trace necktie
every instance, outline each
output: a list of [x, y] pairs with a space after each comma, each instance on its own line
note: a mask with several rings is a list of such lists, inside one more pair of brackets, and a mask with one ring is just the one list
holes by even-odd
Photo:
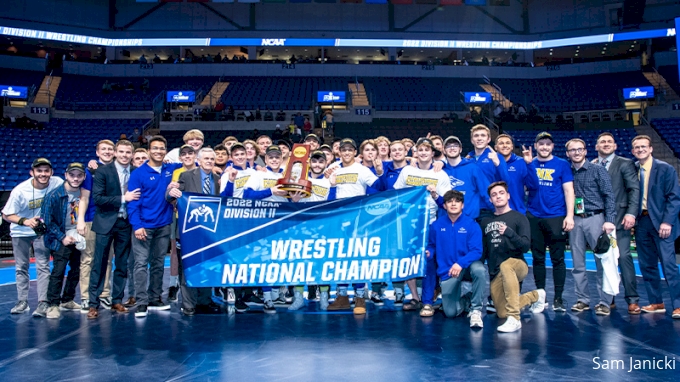
[[206, 176], [204, 181], [203, 184], [203, 193], [208, 195], [211, 194], [210, 178], [209, 174], [208, 176]]
[[[128, 183], [129, 177], [129, 169], [124, 167], [123, 172], [123, 180], [121, 184], [121, 192], [123, 196], [127, 190]], [[126, 202], [123, 202], [119, 211], [119, 216], [124, 219], [127, 218]]]
[[603, 159], [601, 162], [601, 165], [606, 168], [608, 162], [607, 159]]
[[645, 170], [641, 165], [640, 167], [639, 175], [640, 191], [640, 198], [639, 204], [640, 208], [640, 212], [642, 212], [642, 205], [645, 188]]

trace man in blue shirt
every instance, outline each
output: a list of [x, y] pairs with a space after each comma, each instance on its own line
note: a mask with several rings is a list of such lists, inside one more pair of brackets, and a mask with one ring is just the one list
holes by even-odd
[[[434, 315], [433, 303], [434, 293], [434, 287], [437, 275], [441, 280], [442, 306], [446, 316], [452, 318], [457, 316], [464, 312], [469, 310], [470, 327], [483, 327], [483, 322], [481, 317], [482, 297], [486, 283], [485, 277], [486, 269], [480, 260], [482, 256], [482, 232], [480, 226], [473, 220], [462, 214], [464, 203], [464, 195], [459, 191], [451, 190], [446, 192], [443, 198], [446, 214], [437, 219], [430, 227], [426, 252], [428, 267], [423, 284], [423, 300], [424, 306], [419, 314], [425, 318]], [[461, 283], [468, 279], [472, 279], [472, 290], [470, 295], [460, 296]], [[431, 272], [436, 266], [436, 272]]]
[[134, 275], [138, 306], [135, 317], [147, 317], [147, 310], [167, 310], [171, 307], [161, 300], [165, 255], [169, 246], [170, 230], [173, 214], [173, 207], [165, 198], [166, 191], [171, 181], [174, 170], [181, 167], [181, 163], [162, 163], [167, 151], [167, 141], [161, 136], [154, 136], [149, 142], [149, 160], [129, 175], [128, 191], [140, 190], [140, 199], [127, 203], [127, 210], [129, 221], [132, 226], [134, 237], [132, 241], [132, 248], [135, 259], [135, 268]]
[[529, 191], [527, 214], [531, 228], [531, 250], [533, 259], [534, 277], [537, 289], [545, 289], [546, 277], [545, 259], [546, 251], [546, 246], [550, 248], [550, 256], [553, 268], [553, 276], [555, 288], [555, 295], [553, 303], [553, 310], [557, 312], [567, 312], [562, 297], [566, 276], [566, 266], [564, 260], [564, 255], [567, 239], [567, 233], [574, 228], [574, 196], [573, 177], [570, 164], [565, 160], [553, 156], [554, 142], [551, 134], [542, 131], [535, 139], [535, 147], [537, 155], [533, 162], [538, 178], [538, 189]]
[[506, 134], [501, 134], [496, 138], [495, 145], [495, 149], [503, 158], [507, 163], [508, 179], [506, 182], [508, 186], [508, 191], [511, 196], [509, 203], [511, 209], [522, 214], [526, 214], [525, 195], [525, 186], [527, 190], [535, 190], [538, 186], [538, 179], [536, 175], [536, 171], [532, 161], [532, 152], [531, 147], [523, 148], [521, 157], [513, 153], [515, 147], [512, 137]]
[[[508, 181], [508, 177], [507, 165], [505, 159], [497, 154], [489, 145], [491, 141], [491, 137], [489, 128], [481, 123], [472, 127], [471, 132], [471, 142], [474, 147], [474, 151], [469, 152], [468, 157], [474, 160], [480, 168], [487, 179], [489, 184], [498, 181]], [[483, 209], [487, 210], [490, 215], [493, 210], [493, 206], [489, 204]], [[483, 196], [485, 191], [481, 192]]]
[[463, 213], [468, 217], [472, 219], [478, 219], [481, 208], [488, 209], [489, 204], [488, 199], [483, 196], [487, 187], [490, 185], [489, 181], [480, 170], [479, 165], [474, 160], [461, 158], [462, 146], [460, 139], [454, 136], [446, 137], [444, 144], [444, 150], [446, 161], [444, 170], [449, 177], [452, 189], [457, 190], [466, 196], [466, 207]]

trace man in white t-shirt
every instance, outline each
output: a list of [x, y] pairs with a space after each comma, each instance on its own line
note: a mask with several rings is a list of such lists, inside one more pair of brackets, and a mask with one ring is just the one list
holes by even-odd
[[[437, 212], [438, 208], [436, 200], [444, 195], [447, 191], [451, 190], [451, 185], [447, 175], [444, 171], [435, 172], [433, 164], [435, 157], [441, 156], [441, 151], [436, 148], [432, 140], [425, 138], [420, 138], [416, 144], [414, 156], [417, 162], [415, 166], [406, 166], [401, 172], [394, 185], [394, 189], [425, 186], [432, 196], [427, 198], [427, 202], [429, 215], [429, 224], [433, 223], [437, 218]], [[422, 303], [418, 294], [416, 279], [411, 279], [406, 282], [412, 294], [412, 298], [410, 302], [403, 305], [402, 309], [406, 311], [419, 310], [422, 308]], [[404, 292], [395, 290], [395, 294]], [[434, 267], [431, 271], [435, 271]]]
[[[199, 129], [194, 129], [190, 130], [184, 134], [183, 139], [184, 143], [193, 147], [195, 152], [198, 152], [202, 147], [204, 143], [204, 135]], [[165, 155], [164, 162], [167, 163], [181, 163], [180, 158], [180, 148], [174, 148]]]
[[[376, 191], [372, 186], [377, 183], [378, 178], [370, 169], [355, 161], [357, 150], [357, 146], [354, 140], [346, 138], [341, 141], [339, 147], [341, 162], [337, 163], [330, 167], [328, 172], [336, 176], [336, 197], [339, 199], [365, 195]], [[333, 304], [328, 306], [328, 311], [346, 310], [350, 309], [350, 303], [347, 293], [347, 284], [338, 285], [338, 294]], [[354, 302], [355, 302], [354, 314], [362, 315], [366, 313], [365, 300], [365, 284], [354, 284], [355, 294]]]
[[[16, 265], [16, 282], [18, 301], [11, 310], [11, 314], [21, 314], [29, 311], [28, 298], [30, 281], [29, 274], [29, 251], [33, 246], [38, 278], [37, 284], [39, 305], [33, 315], [39, 317], [45, 317], [48, 308], [47, 299], [47, 294], [50, 272], [50, 251], [45, 247], [42, 237], [40, 211], [45, 195], [63, 184], [63, 180], [53, 175], [52, 163], [47, 158], [39, 158], [34, 161], [30, 172], [31, 178], [17, 185], [12, 191], [2, 212], [3, 219], [10, 223], [10, 233]], [[33, 229], [38, 228], [39, 233]]]

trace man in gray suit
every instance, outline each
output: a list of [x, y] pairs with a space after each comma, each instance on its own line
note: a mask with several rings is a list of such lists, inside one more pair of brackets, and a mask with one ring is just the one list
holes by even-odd
[[[177, 183], [171, 184], [167, 194], [169, 202], [182, 196], [182, 192], [187, 192], [219, 196], [220, 190], [220, 177], [212, 172], [215, 164], [215, 152], [210, 148], [201, 148], [197, 154], [198, 167], [181, 174]], [[207, 287], [196, 288], [188, 287], [184, 278], [183, 270], [180, 263], [180, 285], [182, 297], [182, 312], [186, 315], [191, 316], [196, 313], [203, 314], [213, 314], [222, 312], [220, 307], [212, 301], [212, 293], [211, 288]]]
[[[641, 310], [638, 304], [639, 296], [637, 292], [637, 285], [634, 264], [630, 251], [631, 229], [636, 223], [639, 207], [640, 187], [636, 168], [632, 160], [615, 155], [617, 147], [614, 137], [611, 133], [606, 132], [599, 135], [595, 148], [599, 157], [592, 162], [606, 167], [611, 178], [612, 186], [615, 196], [617, 223], [616, 235], [619, 249], [619, 265], [623, 284], [625, 291], [625, 299], [628, 305], [628, 313], [634, 315], [640, 314]], [[614, 301], [612, 301], [612, 309], [614, 306]]]

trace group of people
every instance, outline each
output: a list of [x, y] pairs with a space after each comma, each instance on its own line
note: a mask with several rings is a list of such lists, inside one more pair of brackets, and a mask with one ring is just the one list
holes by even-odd
[[[29, 312], [29, 247], [34, 249], [38, 278], [38, 306], [32, 314], [37, 317], [58, 318], [61, 310], [79, 310], [96, 320], [101, 306], [123, 315], [135, 307], [135, 317], [147, 317], [148, 311], [167, 310], [181, 296], [181, 312], [186, 315], [220, 313], [222, 308], [212, 300], [214, 293], [241, 313], [259, 304], [266, 313], [276, 313], [278, 304], [296, 310], [305, 307], [304, 286], [274, 288], [195, 288], [185, 284], [182, 270], [175, 201], [185, 192], [282, 202], [310, 202], [362, 196], [390, 189], [427, 187], [430, 227], [425, 254], [426, 270], [424, 278], [393, 282], [394, 305], [429, 318], [440, 308], [448, 318], [467, 314], [471, 327], [483, 327], [482, 306], [506, 320], [497, 330], [508, 333], [521, 329], [520, 311], [527, 307], [536, 315], [548, 307], [546, 288], [546, 251], [549, 247], [554, 286], [552, 310], [559, 313], [569, 309], [563, 296], [566, 277], [565, 248], [570, 243], [577, 301], [569, 308], [576, 313], [591, 309], [591, 295], [585, 270], [586, 248], [595, 248], [600, 234], [615, 232], [620, 256], [619, 261], [628, 314], [665, 312], [657, 265], [661, 262], [671, 297], [673, 318], [680, 318], [680, 277], [675, 260], [674, 240], [678, 237], [678, 213], [680, 209], [680, 188], [674, 167], [652, 157], [651, 138], [641, 135], [632, 140], [632, 152], [637, 162], [616, 155], [615, 135], [602, 133], [595, 144], [598, 158], [588, 162], [585, 142], [578, 138], [570, 140], [564, 149], [569, 161], [553, 156], [555, 147], [551, 133], [538, 133], [533, 147], [522, 147], [517, 156], [512, 136], [500, 134], [491, 147], [491, 133], [485, 125], [474, 125], [470, 137], [474, 150], [465, 155], [461, 139], [454, 136], [395, 140], [379, 137], [358, 144], [350, 138], [336, 139], [328, 146], [315, 133], [303, 138], [311, 148], [309, 179], [314, 185], [312, 194], [288, 193], [275, 184], [282, 176], [292, 148], [288, 140], [273, 141], [267, 134], [241, 142], [230, 136], [214, 147], [204, 147], [204, 134], [197, 129], [186, 132], [183, 146], [169, 151], [163, 136], [150, 137], [147, 148], [135, 148], [129, 140], [101, 141], [96, 146], [97, 159], [86, 164], [70, 163], [62, 179], [56, 176], [48, 158], [35, 159], [28, 179], [15, 188], [1, 213], [10, 224], [16, 264], [17, 304], [10, 310], [14, 314]], [[320, 310], [336, 311], [353, 309], [354, 315], [366, 314], [366, 303], [385, 304], [385, 283], [354, 284], [353, 302], [349, 299], [348, 285], [338, 285], [335, 299], [331, 302], [328, 285], [308, 286], [307, 300], [318, 300]], [[597, 291], [592, 297], [595, 314], [607, 316], [615, 306], [614, 297], [602, 288], [603, 262], [596, 256]], [[630, 242], [635, 227], [638, 259], [647, 291], [648, 305], [640, 306]], [[529, 273], [524, 254], [531, 249], [535, 290], [521, 294], [522, 282]], [[171, 247], [170, 284], [165, 302], [163, 298], [164, 259]], [[490, 297], [485, 298], [487, 268], [490, 280]], [[76, 286], [80, 285], [81, 304], [76, 303]], [[412, 297], [406, 302], [405, 283]], [[66, 264], [70, 269], [64, 286]], [[129, 297], [123, 301], [126, 283]]]

